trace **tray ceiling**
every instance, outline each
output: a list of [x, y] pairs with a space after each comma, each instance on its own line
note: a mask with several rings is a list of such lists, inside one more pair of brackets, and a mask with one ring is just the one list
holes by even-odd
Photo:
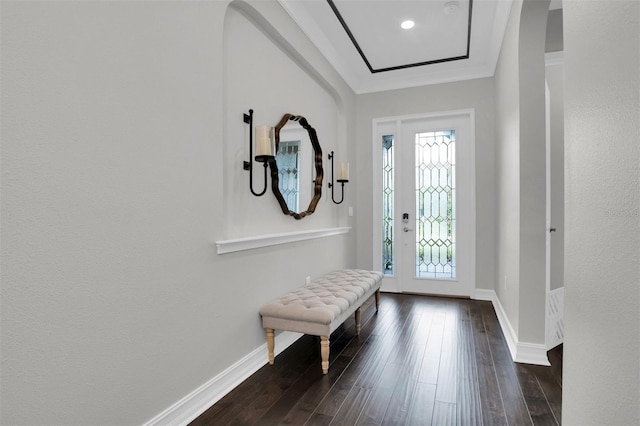
[[[511, 0], [280, 0], [278, 1], [357, 94], [493, 76], [511, 6]], [[402, 29], [401, 23], [408, 20], [415, 22], [412, 29]]]

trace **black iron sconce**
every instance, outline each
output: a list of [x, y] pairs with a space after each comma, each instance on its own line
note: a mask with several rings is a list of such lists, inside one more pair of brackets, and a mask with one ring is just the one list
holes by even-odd
[[343, 202], [344, 198], [344, 184], [349, 181], [349, 164], [345, 162], [341, 162], [339, 165], [339, 172], [336, 181], [341, 184], [341, 198], [339, 202], [334, 199], [334, 151], [330, 151], [332, 152], [328, 155], [328, 159], [331, 160], [331, 182], [328, 183], [329, 188], [331, 188], [331, 199], [335, 204], [339, 204]]
[[243, 169], [249, 171], [250, 189], [251, 193], [255, 196], [260, 196], [264, 195], [267, 189], [267, 169], [269, 162], [274, 160], [275, 155], [274, 139], [272, 133], [274, 128], [264, 125], [256, 126], [256, 150], [255, 161], [263, 163], [264, 169], [264, 189], [258, 193], [253, 190], [253, 110], [249, 108], [249, 114], [243, 114], [244, 123], [249, 124], [249, 161], [243, 161]]

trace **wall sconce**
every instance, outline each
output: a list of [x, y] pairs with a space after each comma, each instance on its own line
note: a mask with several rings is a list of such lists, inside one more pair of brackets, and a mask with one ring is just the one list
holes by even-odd
[[334, 155], [334, 151], [330, 151], [332, 152], [328, 155], [328, 159], [331, 160], [331, 182], [327, 184], [331, 190], [331, 196], [332, 200], [335, 204], [339, 204], [343, 202], [344, 198], [344, 184], [349, 181], [349, 164], [346, 162], [339, 162], [339, 172], [336, 180], [341, 184], [341, 198], [339, 202], [334, 199], [334, 160], [333, 162]]
[[265, 125], [256, 126], [255, 132], [256, 146], [256, 150], [255, 161], [263, 163], [264, 167], [264, 189], [259, 193], [255, 192], [253, 188], [253, 110], [249, 108], [249, 114], [243, 114], [244, 123], [249, 124], [249, 154], [250, 160], [243, 162], [243, 169], [250, 171], [250, 191], [255, 196], [263, 196], [267, 189], [267, 171], [268, 163], [275, 158], [275, 146], [273, 135], [273, 127]]

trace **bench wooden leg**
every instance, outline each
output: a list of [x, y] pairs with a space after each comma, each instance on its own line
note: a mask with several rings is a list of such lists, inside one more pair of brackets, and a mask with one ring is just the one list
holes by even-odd
[[376, 313], [377, 312], [379, 311], [380, 299], [380, 290], [378, 289], [375, 293]]
[[360, 335], [361, 325], [361, 308], [358, 308], [355, 312], [355, 321], [356, 335], [358, 336]]
[[321, 362], [323, 374], [327, 374], [328, 373], [329, 363], [329, 337], [327, 336], [321, 336]]
[[270, 328], [266, 329], [267, 337], [267, 342], [268, 356], [269, 364], [272, 365], [274, 364], [274, 345], [275, 341], [274, 336], [274, 329], [268, 329]]

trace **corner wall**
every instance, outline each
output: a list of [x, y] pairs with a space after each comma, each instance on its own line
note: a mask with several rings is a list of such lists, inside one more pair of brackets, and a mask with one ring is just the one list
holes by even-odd
[[496, 175], [497, 189], [496, 193], [497, 221], [496, 277], [495, 290], [499, 300], [512, 327], [517, 333], [520, 318], [519, 313], [520, 237], [520, 205], [520, 95], [518, 49], [520, 15], [522, 7], [522, 1], [515, 0], [512, 5], [495, 74], [496, 106]]
[[515, 0], [512, 7], [495, 75], [496, 95], [497, 174], [498, 190], [497, 271], [496, 294], [511, 328], [515, 334], [512, 354], [516, 361], [546, 364], [545, 327], [545, 205], [545, 90], [544, 81], [545, 75], [544, 56], [548, 1], [521, 1]]

